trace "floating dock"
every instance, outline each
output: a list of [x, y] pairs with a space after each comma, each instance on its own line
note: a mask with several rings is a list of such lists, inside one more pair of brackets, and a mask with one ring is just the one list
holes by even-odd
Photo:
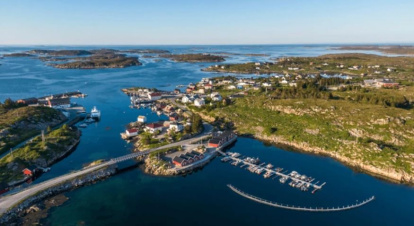
[[[258, 165], [258, 159], [247, 157], [250, 161], [246, 161], [234, 156], [240, 156], [240, 153], [225, 153], [219, 150], [218, 151], [224, 158], [221, 160], [224, 162], [231, 161], [233, 165], [237, 166], [240, 162], [243, 166], [247, 166], [246, 169], [253, 173], [261, 175], [264, 171], [264, 178], [268, 178], [272, 176], [278, 176], [282, 177], [278, 180], [282, 183], [286, 183], [289, 179], [291, 180], [289, 184], [290, 186], [295, 187], [303, 191], [307, 191], [310, 187], [314, 187], [313, 188], [312, 194], [321, 189], [327, 182], [321, 183], [323, 184], [318, 185], [319, 181], [313, 184], [314, 178], [313, 178], [298, 174], [296, 171], [292, 171], [290, 174], [288, 170], [282, 172], [283, 169], [278, 167], [274, 168], [266, 167], [264, 162]], [[270, 162], [267, 166], [271, 165]]]

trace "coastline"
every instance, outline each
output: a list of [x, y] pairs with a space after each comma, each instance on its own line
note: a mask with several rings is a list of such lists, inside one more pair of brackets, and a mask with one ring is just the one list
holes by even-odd
[[[401, 184], [414, 185], [414, 176], [394, 171], [390, 168], [387, 172], [385, 169], [381, 169], [374, 166], [364, 164], [359, 161], [350, 159], [344, 156], [338, 155], [331, 152], [318, 147], [313, 147], [306, 143], [300, 143], [287, 141], [283, 137], [279, 136], [268, 136], [261, 134], [257, 134], [246, 135], [241, 132], [238, 136], [246, 137], [262, 141], [263, 142], [268, 142], [280, 148], [285, 148], [304, 153], [309, 154], [313, 154], [318, 156], [322, 156], [329, 157], [352, 169], [356, 169], [362, 172], [385, 180], [391, 182]], [[206, 121], [210, 123], [214, 123], [214, 119], [200, 112], [197, 113]], [[237, 131], [237, 128], [234, 130]]]
[[254, 139], [259, 140], [263, 142], [268, 142], [275, 146], [279, 148], [290, 149], [289, 151], [296, 151], [301, 153], [310, 154], [317, 156], [329, 157], [350, 168], [370, 175], [384, 180], [389, 182], [401, 184], [414, 185], [414, 177], [396, 172], [387, 172], [382, 169], [377, 168], [373, 166], [363, 164], [357, 160], [353, 160], [343, 156], [332, 154], [332, 152], [316, 147], [312, 147], [307, 144], [303, 143], [299, 143], [286, 141], [283, 137], [270, 136], [262, 135], [254, 135], [252, 136], [243, 136], [245, 137]]

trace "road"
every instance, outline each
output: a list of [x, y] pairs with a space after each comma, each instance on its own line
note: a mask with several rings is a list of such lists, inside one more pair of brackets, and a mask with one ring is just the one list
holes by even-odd
[[[53, 186], [69, 180], [75, 179], [77, 177], [105, 167], [116, 163], [115, 159], [111, 160], [95, 166], [70, 173], [63, 175], [29, 187], [17, 193], [8, 195], [0, 198], [0, 216], [4, 214], [8, 209], [12, 207], [37, 193]], [[177, 142], [173, 143], [160, 147], [148, 150], [141, 154], [148, 154], [155, 151], [167, 148], [183, 145], [190, 143], [196, 142], [209, 136], [213, 129], [211, 125], [204, 123], [204, 129], [202, 133], [192, 138]], [[123, 158], [122, 157], [117, 158]]]

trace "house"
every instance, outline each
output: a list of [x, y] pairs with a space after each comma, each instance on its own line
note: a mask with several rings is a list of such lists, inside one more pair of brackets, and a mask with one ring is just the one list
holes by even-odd
[[177, 121], [179, 119], [179, 115], [176, 113], [171, 113], [169, 116], [169, 120], [172, 121]]
[[174, 112], [175, 110], [174, 106], [170, 105], [167, 105], [163, 110], [168, 113]]
[[186, 89], [186, 93], [190, 93], [193, 92], [194, 88], [187, 87]]
[[179, 156], [180, 158], [185, 159], [186, 159], [187, 163], [190, 164], [195, 162], [195, 159], [193, 157], [186, 154], [183, 154]]
[[146, 123], [147, 121], [147, 120], [146, 116], [138, 116], [137, 121], [142, 123]]
[[151, 123], [146, 125], [144, 130], [151, 133], [154, 133], [158, 131], [162, 131], [163, 127], [163, 124], [158, 122], [154, 123]]
[[260, 62], [256, 62], [255, 65], [256, 66], [260, 66], [262, 64]]
[[151, 92], [149, 93], [148, 94], [148, 98], [151, 100], [155, 100], [153, 101], [161, 99], [161, 95], [162, 97], [161, 93], [157, 92]]
[[198, 107], [204, 106], [205, 104], [205, 100], [201, 98], [198, 98], [194, 100], [194, 105]]
[[177, 156], [173, 158], [172, 163], [177, 166], [182, 167], [188, 165], [188, 164], [187, 160], [180, 157], [177, 157]]
[[137, 136], [138, 134], [138, 130], [136, 129], [127, 129], [126, 131], [126, 135], [129, 137]]
[[213, 138], [209, 140], [208, 146], [211, 147], [217, 148], [221, 146], [227, 142], [233, 140], [236, 136], [233, 132], [229, 131], [224, 131], [226, 132], [220, 132], [213, 134]]
[[174, 89], [173, 93], [174, 91], [174, 94], [180, 94], [181, 91], [178, 89]]
[[326, 63], [321, 64], [324, 66], [328, 66], [329, 64], [325, 62]]
[[48, 98], [47, 101], [47, 106], [53, 108], [57, 109], [66, 108], [70, 108], [71, 106], [70, 102], [70, 98]]
[[227, 87], [228, 90], [232, 90], [236, 89], [236, 86], [232, 85], [231, 85]]
[[39, 169], [37, 167], [33, 166], [26, 168], [22, 170], [22, 172], [24, 175], [25, 176], [31, 176], [35, 175], [38, 171]]
[[221, 101], [222, 100], [222, 96], [217, 92], [212, 92], [214, 93], [211, 93], [210, 97], [211, 97], [213, 101]]
[[205, 84], [204, 87], [204, 89], [209, 90], [210, 90], [214, 87], [213, 86], [212, 84]]
[[18, 103], [26, 104], [27, 105], [36, 104], [38, 103], [38, 99], [34, 97], [30, 97], [32, 98], [21, 99], [16, 101]]
[[33, 175], [33, 171], [30, 169], [26, 168], [22, 170], [23, 174], [26, 176], [32, 176]]
[[261, 84], [263, 85], [261, 86], [266, 87], [271, 87], [271, 84], [266, 82]]
[[190, 99], [191, 98], [187, 95], [186, 95], [182, 97], [181, 101], [182, 103], [186, 103], [191, 102]]
[[176, 132], [181, 132], [184, 128], [185, 127], [181, 124], [179, 123], [170, 123], [169, 127], [169, 131], [174, 130]]

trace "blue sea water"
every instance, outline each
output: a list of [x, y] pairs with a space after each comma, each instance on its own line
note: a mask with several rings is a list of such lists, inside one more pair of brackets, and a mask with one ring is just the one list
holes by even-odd
[[[241, 138], [229, 149], [246, 155], [256, 156], [265, 162], [314, 177], [318, 180], [327, 182], [323, 189], [314, 194], [302, 192], [276, 180], [267, 179], [239, 168], [220, 162], [218, 157], [202, 169], [189, 175], [173, 177], [157, 177], [146, 175], [137, 168], [115, 176], [102, 182], [66, 193], [70, 200], [63, 205], [52, 209], [48, 217], [43, 223], [50, 225], [147, 225], [303, 225], [414, 225], [412, 214], [414, 210], [414, 189], [408, 186], [393, 184], [353, 170], [329, 158], [284, 150], [252, 139]], [[174, 89], [176, 85], [199, 81], [203, 77], [217, 76], [217, 74], [199, 71], [212, 63], [178, 63], [163, 59], [158, 62], [151, 58], [140, 58], [144, 65], [120, 69], [73, 70], [55, 69], [34, 58], [2, 58], [0, 62], [0, 102], [9, 97], [15, 99], [78, 90], [88, 94], [88, 98], [72, 100], [85, 106], [88, 111], [95, 105], [102, 111], [102, 120], [84, 129], [80, 144], [73, 153], [53, 166], [51, 171], [40, 178], [35, 183], [81, 168], [83, 164], [98, 159], [106, 159], [130, 153], [132, 147], [121, 139], [119, 134], [125, 130], [125, 125], [135, 120], [138, 115], [147, 115], [151, 121], [159, 120], [158, 116], [147, 109], [130, 109], [128, 97], [121, 92], [121, 88], [132, 86], [145, 86], [168, 90]], [[256, 57], [237, 55], [230, 55], [225, 62], [233, 63], [253, 61], [270, 61], [271, 58], [283, 56], [313, 56], [340, 51], [331, 49], [326, 45], [259, 45], [257, 46], [22, 46], [18, 47], [0, 46], [0, 54], [36, 49], [88, 49], [111, 48], [116, 49], [155, 48], [169, 50], [173, 53], [219, 52], [246, 53], [264, 53], [270, 56]], [[249, 193], [273, 201], [294, 205], [320, 207], [344, 205], [376, 195], [375, 201], [363, 207], [344, 212], [328, 213], [298, 212], [271, 207], [248, 200], [236, 194], [226, 187], [231, 184]]]

